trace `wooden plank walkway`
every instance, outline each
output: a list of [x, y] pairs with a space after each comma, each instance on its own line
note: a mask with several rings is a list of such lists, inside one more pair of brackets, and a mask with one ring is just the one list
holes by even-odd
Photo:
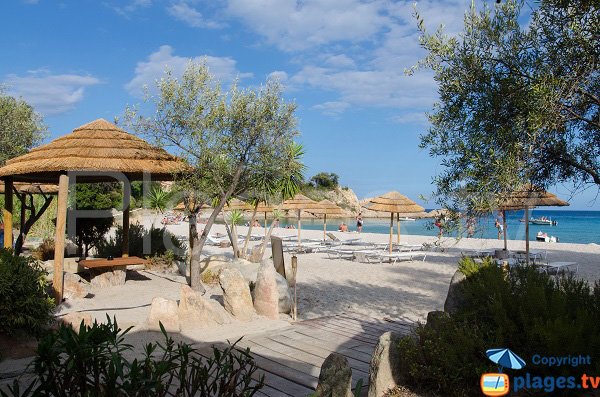
[[368, 386], [369, 368], [370, 358], [381, 335], [389, 330], [405, 335], [413, 329], [414, 324], [398, 320], [367, 318], [351, 313], [302, 321], [294, 324], [289, 328], [243, 338], [237, 345], [242, 348], [249, 348], [259, 369], [257, 376], [265, 375], [265, 386], [258, 395], [265, 396], [309, 396], [316, 388], [321, 366], [326, 357], [334, 351], [346, 357], [352, 369], [353, 389], [358, 380], [362, 379], [363, 385]]

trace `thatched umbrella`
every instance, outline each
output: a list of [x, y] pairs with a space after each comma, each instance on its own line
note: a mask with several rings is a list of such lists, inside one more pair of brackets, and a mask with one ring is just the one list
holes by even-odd
[[256, 212], [260, 213], [264, 213], [264, 220], [265, 238], [267, 235], [267, 227], [268, 229], [267, 220], [267, 216], [269, 212], [273, 212], [275, 208], [265, 202], [259, 202], [257, 207], [256, 208]]
[[525, 222], [526, 260], [529, 264], [529, 209], [541, 206], [569, 206], [569, 203], [560, 199], [555, 195], [544, 190], [536, 187], [528, 183], [522, 188], [509, 193], [504, 197], [498, 200], [497, 208], [502, 211], [503, 217], [504, 250], [507, 251], [506, 211], [511, 210], [525, 210]]
[[325, 199], [317, 203], [321, 206], [321, 208], [311, 209], [307, 211], [315, 215], [323, 215], [323, 222], [324, 240], [326, 240], [326, 236], [327, 230], [326, 231], [327, 215], [334, 216], [344, 216], [344, 210], [338, 206], [334, 203], [330, 201]]
[[300, 216], [302, 210], [309, 211], [309, 210], [318, 209], [321, 207], [319, 203], [301, 194], [297, 194], [291, 199], [286, 200], [281, 204], [280, 208], [283, 210], [297, 210], [298, 222], [298, 243], [302, 242], [301, 241], [301, 220]]
[[236, 210], [245, 211], [249, 211], [253, 210], [253, 207], [249, 204], [243, 201], [236, 198], [233, 198], [223, 207], [224, 211], [231, 211]]
[[171, 180], [174, 173], [188, 171], [187, 166], [181, 160], [162, 149], [151, 145], [136, 136], [132, 135], [103, 119], [99, 119], [75, 129], [71, 133], [30, 151], [26, 154], [7, 161], [6, 165], [0, 169], [0, 178], [4, 180], [7, 187], [5, 194], [5, 223], [12, 223], [12, 182], [30, 182], [59, 184], [57, 220], [56, 224], [54, 286], [58, 302], [62, 301], [64, 247], [67, 210], [67, 199], [70, 176], [75, 176], [78, 182], [101, 182], [119, 180], [126, 185], [124, 201], [123, 222], [123, 255], [128, 256], [129, 203], [130, 199], [129, 180], [141, 180], [151, 175], [153, 180]]
[[[32, 194], [41, 194], [54, 195], [58, 193], [58, 185], [36, 183], [14, 182], [13, 185], [13, 190], [19, 193]], [[0, 181], [0, 194], [5, 194], [5, 187], [4, 182]]]
[[[173, 210], [178, 211], [186, 211], [187, 209], [184, 202], [183, 201], [173, 208]], [[207, 204], [202, 204], [201, 209], [207, 209], [212, 207]]]
[[[424, 208], [420, 206], [405, 196], [395, 191], [392, 191], [380, 196], [370, 199], [365, 208], [375, 211], [384, 212], [390, 212], [390, 227], [389, 250], [390, 254], [392, 252], [393, 240], [393, 230], [394, 214], [398, 214], [398, 218], [402, 214], [406, 214], [419, 213], [424, 211]], [[398, 243], [400, 240], [400, 223], [398, 220]]]

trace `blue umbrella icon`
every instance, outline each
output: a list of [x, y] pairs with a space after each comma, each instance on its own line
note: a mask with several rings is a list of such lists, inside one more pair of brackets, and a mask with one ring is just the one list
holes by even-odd
[[497, 364], [502, 368], [518, 369], [522, 369], [526, 365], [525, 361], [510, 350], [506, 348], [502, 349], [490, 349], [486, 351], [486, 355], [491, 361]]

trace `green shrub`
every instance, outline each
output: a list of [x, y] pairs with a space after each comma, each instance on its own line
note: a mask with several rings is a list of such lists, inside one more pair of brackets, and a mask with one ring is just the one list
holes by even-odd
[[164, 343], [149, 343], [145, 346], [143, 358], [130, 360], [124, 356], [132, 356], [133, 347], [125, 342], [125, 336], [130, 329], [123, 331], [118, 327], [116, 320], [112, 321], [107, 316], [108, 322], [104, 324], [95, 323], [90, 327], [81, 324], [78, 332], [64, 325], [40, 341], [38, 354], [33, 363], [36, 378], [24, 392], [16, 380], [6, 394], [0, 390], [1, 396], [165, 396], [252, 396], [263, 387], [263, 377], [256, 382], [252, 378], [257, 368], [248, 350], [236, 349], [236, 342], [222, 350], [213, 347], [211, 356], [207, 358], [200, 356], [199, 352], [188, 344], [174, 342], [160, 325], [165, 338]]
[[[163, 255], [169, 250], [173, 251], [176, 259], [179, 259], [185, 256], [184, 249], [184, 245], [172, 234], [165, 228], [158, 228], [152, 227], [148, 230], [139, 224], [132, 224], [129, 229], [129, 255], [141, 257]], [[100, 257], [106, 257], [111, 256], [116, 257], [120, 257], [122, 253], [122, 242], [123, 230], [120, 226], [116, 228], [115, 237], [110, 237], [99, 241], [97, 245], [97, 252]], [[149, 243], [148, 247], [149, 251], [145, 252], [144, 247], [144, 239], [148, 239]]]
[[[600, 284], [592, 288], [584, 281], [565, 278], [556, 281], [533, 268], [513, 268], [507, 277], [497, 266], [486, 266], [468, 276], [462, 285], [464, 303], [455, 314], [439, 321], [433, 326], [419, 327], [413, 337], [404, 338], [401, 343], [402, 368], [408, 385], [445, 396], [471, 396], [480, 394], [478, 379], [485, 372], [496, 372], [497, 366], [487, 359], [485, 352], [489, 348], [507, 347], [529, 362], [525, 371], [533, 376], [580, 376], [583, 372], [600, 374]], [[584, 368], [535, 366], [529, 361], [535, 353], [546, 356], [591, 355], [592, 365]], [[575, 391], [555, 391], [551, 395], [578, 395]], [[530, 391], [526, 395], [548, 395], [542, 391]], [[518, 375], [520, 371], [504, 370], [510, 375]]]
[[55, 255], [55, 244], [54, 239], [47, 238], [43, 240], [42, 244], [38, 248], [37, 247], [33, 253], [34, 258], [43, 261], [54, 259]]
[[0, 249], [0, 333], [11, 335], [17, 333], [22, 333], [37, 336], [50, 324], [53, 318], [52, 313], [55, 301], [46, 294], [47, 285], [46, 278], [47, 273], [43, 270], [38, 262], [30, 257], [14, 256], [10, 249]]
[[495, 265], [494, 259], [488, 257], [484, 258], [481, 262], [476, 262], [473, 258], [469, 257], [460, 257], [458, 264], [458, 270], [468, 277], [472, 275], [480, 270], [485, 267], [489, 267], [490, 266]]

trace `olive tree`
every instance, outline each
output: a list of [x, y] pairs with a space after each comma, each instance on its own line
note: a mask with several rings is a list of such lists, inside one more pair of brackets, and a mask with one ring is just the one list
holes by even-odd
[[[251, 188], [258, 172], [274, 165], [284, 170], [294, 160], [289, 149], [296, 134], [295, 104], [284, 102], [280, 85], [273, 80], [256, 89], [242, 89], [235, 82], [226, 92], [211, 75], [205, 64], [190, 63], [180, 78], [167, 71], [162, 79], [157, 82], [157, 93], [146, 98], [154, 107], [152, 115], [147, 117], [138, 110], [128, 108], [126, 119], [137, 132], [147, 135], [158, 145], [171, 148], [175, 153], [185, 159], [190, 167], [188, 171], [175, 176], [181, 190], [185, 192], [184, 201], [189, 212], [191, 249], [190, 271], [192, 288], [198, 287], [200, 282], [200, 256], [207, 237], [218, 215], [231, 197], [239, 196]], [[201, 234], [196, 232], [196, 215], [203, 205], [214, 201], [214, 208]]]
[[532, 10], [529, 20], [524, 15], [524, 1], [508, 0], [491, 9], [486, 6], [479, 12], [473, 7], [465, 14], [463, 31], [457, 36], [446, 35], [441, 28], [432, 34], [426, 32], [423, 18], [416, 14], [421, 34], [421, 45], [428, 55], [407, 73], [423, 68], [433, 70], [440, 98], [429, 115], [430, 129], [422, 136], [421, 147], [429, 149], [430, 155], [442, 158], [443, 171], [434, 178], [440, 203], [446, 206], [479, 207], [527, 183], [544, 188], [559, 182], [574, 183], [575, 189], [587, 184], [600, 186], [600, 74], [598, 66], [600, 59], [600, 7], [597, 1], [573, 1], [543, 0]]

